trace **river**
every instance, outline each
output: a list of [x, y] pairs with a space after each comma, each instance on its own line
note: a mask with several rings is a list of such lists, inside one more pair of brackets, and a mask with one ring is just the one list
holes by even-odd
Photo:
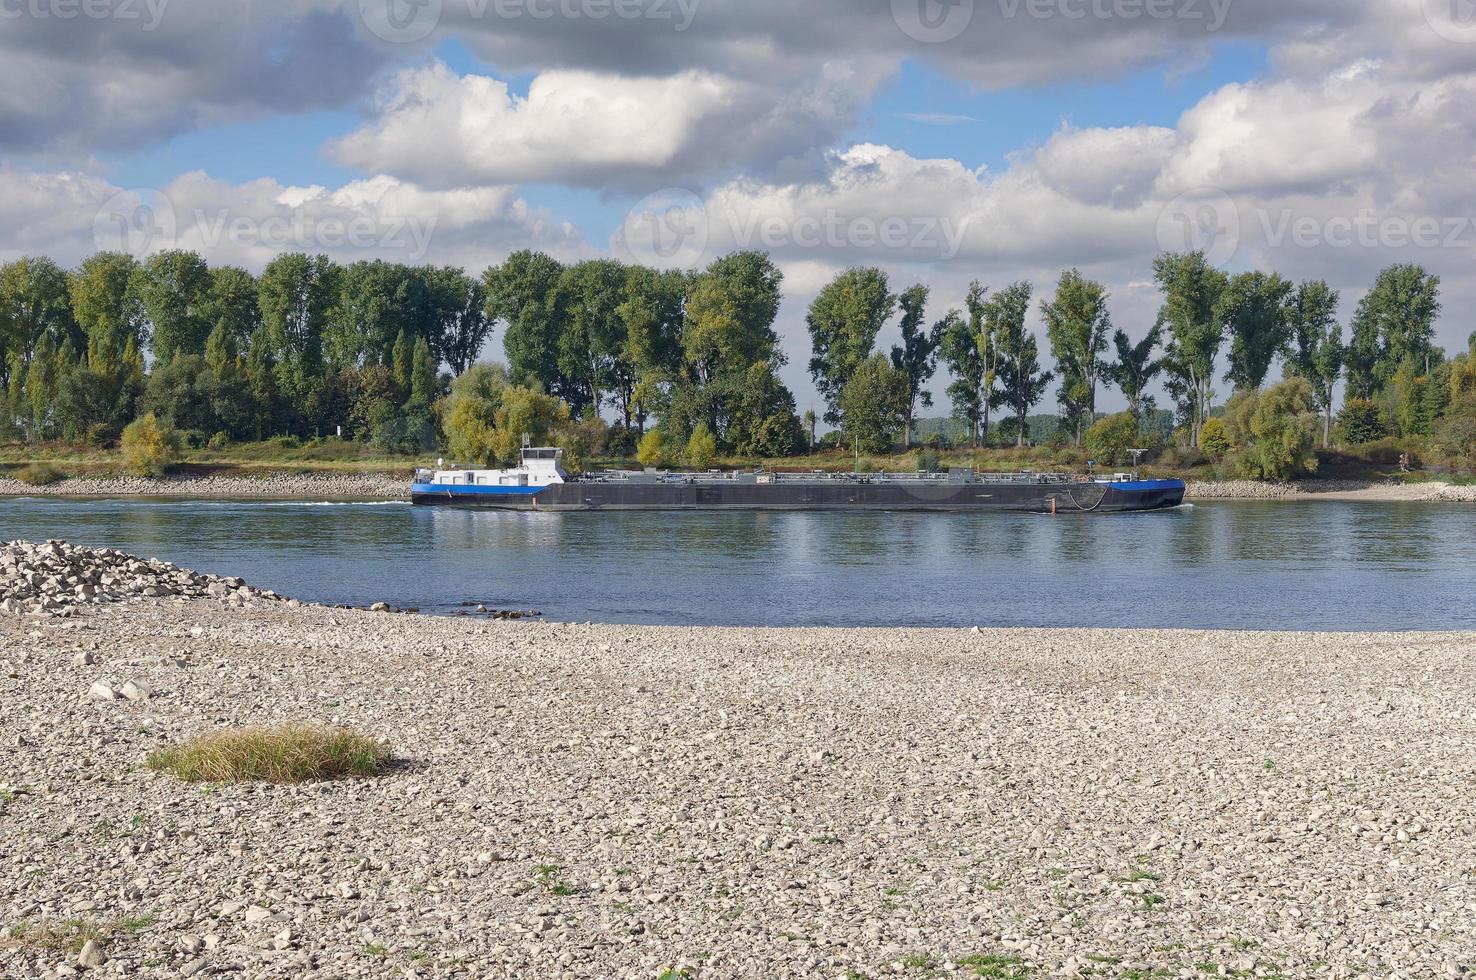
[[440, 613], [482, 602], [493, 608], [539, 610], [553, 620], [693, 625], [1169, 627], [1328, 630], [1476, 629], [1476, 506], [1310, 502], [1214, 502], [1152, 514], [1054, 517], [1015, 514], [657, 513], [524, 514], [413, 508], [403, 504], [31, 499], [0, 500], [0, 540], [60, 538], [89, 546], [110, 546], [249, 581], [304, 600], [365, 606], [378, 601]]

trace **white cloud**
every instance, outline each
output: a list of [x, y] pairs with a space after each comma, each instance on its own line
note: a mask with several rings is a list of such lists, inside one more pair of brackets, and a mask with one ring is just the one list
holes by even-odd
[[377, 258], [410, 263], [457, 264], [476, 271], [520, 247], [540, 248], [565, 258], [580, 258], [588, 252], [577, 229], [525, 203], [512, 188], [492, 187], [444, 191], [430, 190], [384, 175], [335, 188], [287, 186], [265, 178], [236, 185], [198, 172], [188, 173], [159, 189], [123, 189], [90, 175], [0, 170], [0, 223], [15, 230], [0, 252], [6, 260], [24, 254], [46, 254], [68, 265], [99, 249], [120, 249], [146, 254], [170, 248], [196, 249], [212, 263], [241, 264], [258, 271], [276, 255], [290, 250], [322, 253], [344, 262]]
[[761, 170], [833, 142], [882, 77], [847, 63], [824, 64], [803, 83], [778, 89], [701, 70], [689, 70], [665, 77], [632, 77], [575, 70], [548, 71], [533, 78], [526, 97], [519, 97], [500, 79], [477, 75], [459, 76], [442, 63], [400, 73], [367, 125], [333, 144], [338, 160], [372, 171], [388, 171], [430, 186], [551, 181], [604, 188], [658, 186], [744, 166]]

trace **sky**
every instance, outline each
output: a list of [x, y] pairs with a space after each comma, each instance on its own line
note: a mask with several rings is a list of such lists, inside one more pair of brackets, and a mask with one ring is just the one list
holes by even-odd
[[[1344, 323], [1381, 267], [1417, 261], [1444, 279], [1439, 342], [1455, 351], [1476, 328], [1476, 111], [1476, 0], [0, 0], [0, 260], [44, 253], [71, 265], [95, 250], [188, 248], [256, 271], [281, 250], [463, 266], [475, 274], [519, 248], [539, 248], [567, 262], [601, 255], [654, 265], [697, 267], [735, 248], [766, 248], [786, 275], [779, 329], [789, 361], [782, 374], [804, 408], [814, 404], [804, 310], [838, 271], [858, 263], [885, 268], [896, 292], [920, 281], [931, 286], [930, 319], [961, 305], [971, 280], [992, 288], [1028, 280], [1042, 300], [1071, 266], [1108, 285], [1114, 324], [1136, 339], [1152, 327], [1159, 301], [1150, 278], [1155, 254], [1203, 247], [1222, 268], [1325, 279], [1341, 292]], [[883, 350], [896, 341], [895, 320], [878, 339]]]

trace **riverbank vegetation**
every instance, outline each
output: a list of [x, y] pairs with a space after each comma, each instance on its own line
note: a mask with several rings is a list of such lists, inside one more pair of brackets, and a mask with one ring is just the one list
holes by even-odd
[[[1072, 269], [1038, 302], [1030, 284], [974, 285], [949, 309], [921, 283], [897, 292], [880, 268], [846, 269], [821, 290], [807, 311], [811, 373], [824, 404], [802, 414], [778, 372], [788, 361], [774, 327], [782, 296], [783, 274], [763, 252], [734, 252], [700, 271], [657, 270], [600, 259], [566, 266], [541, 253], [520, 252], [482, 273], [368, 261], [340, 267], [321, 255], [283, 254], [256, 276], [234, 267], [210, 267], [196, 253], [172, 250], [142, 260], [101, 252], [69, 271], [42, 257], [0, 266], [0, 465], [38, 479], [122, 469], [145, 475], [171, 468], [405, 468], [438, 455], [487, 464], [512, 458], [525, 439], [564, 446], [573, 465], [756, 465], [809, 468], [973, 465], [980, 468], [1123, 466], [1131, 449], [1148, 449], [1157, 469], [1192, 475], [1280, 479], [1331, 471], [1381, 473], [1401, 461], [1456, 475], [1476, 467], [1476, 346], [1451, 358], [1433, 344], [1440, 280], [1414, 265], [1384, 270], [1343, 329], [1339, 295], [1324, 282], [1292, 283], [1273, 272], [1224, 273], [1198, 253], [1160, 256], [1153, 270], [1163, 301], [1155, 324], [1137, 334], [1116, 327], [1105, 287]], [[1105, 417], [1097, 405], [1107, 388], [1118, 390], [1129, 411]], [[475, 363], [498, 330], [505, 364]], [[902, 343], [879, 351], [876, 338], [895, 320]], [[925, 418], [935, 399], [948, 404], [946, 424]], [[1152, 393], [1161, 382], [1171, 404], [1160, 407]], [[1038, 414], [1053, 389], [1056, 412]]]

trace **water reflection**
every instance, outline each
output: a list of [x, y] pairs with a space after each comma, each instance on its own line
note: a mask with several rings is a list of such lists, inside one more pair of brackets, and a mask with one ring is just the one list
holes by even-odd
[[606, 514], [495, 513], [373, 505], [20, 500], [0, 502], [0, 538], [59, 538], [165, 557], [206, 571], [235, 574], [293, 596], [362, 605], [378, 601], [447, 611], [466, 601], [538, 609], [560, 619], [716, 624], [887, 625], [1062, 625], [1354, 629], [1476, 628], [1476, 508], [1404, 504], [1284, 503], [1211, 503], [1171, 513], [1090, 517], [989, 514], [630, 513]]

